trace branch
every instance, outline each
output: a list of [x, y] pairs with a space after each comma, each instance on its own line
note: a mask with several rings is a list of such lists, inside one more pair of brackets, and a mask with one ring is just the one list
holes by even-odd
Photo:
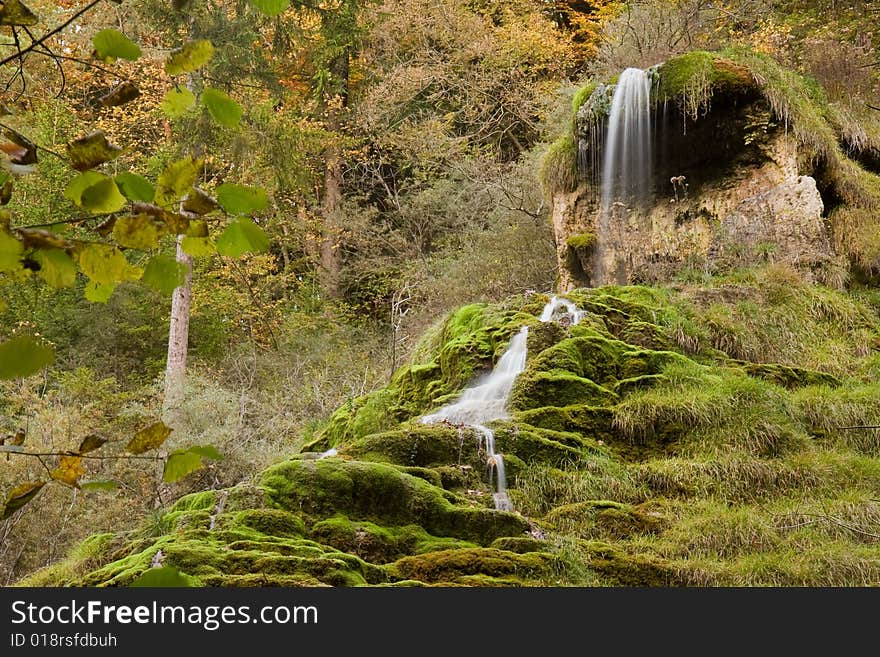
[[81, 454], [72, 451], [64, 452], [26, 452], [6, 451], [6, 455], [13, 455], [30, 456], [38, 458], [43, 463], [40, 457], [53, 456], [74, 456], [85, 459], [95, 459], [99, 460], [116, 459], [147, 460], [160, 461], [164, 457], [156, 456], [132, 455], [128, 454], [112, 455], [103, 455]]
[[[52, 150], [34, 143], [34, 146], [39, 150], [43, 151], [52, 155], [66, 162], [68, 161], [67, 158]], [[1, 128], [14, 132], [18, 132], [12, 128], [4, 123], [0, 122], [0, 128]]]
[[29, 52], [40, 46], [47, 40], [67, 27], [78, 18], [100, 4], [104, 0], [93, 0], [89, 4], [75, 13], [65, 22], [51, 30], [22, 50], [18, 50], [16, 54], [10, 56], [0, 62], [0, 66], [4, 66], [16, 59], [22, 58], [24, 54]]

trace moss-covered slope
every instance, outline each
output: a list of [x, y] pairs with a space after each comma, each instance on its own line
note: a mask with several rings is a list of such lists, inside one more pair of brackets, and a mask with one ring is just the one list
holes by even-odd
[[[849, 295], [800, 283], [784, 271], [771, 269], [696, 286], [581, 289], [567, 296], [587, 312], [579, 325], [541, 324], [537, 318], [548, 297], [536, 294], [497, 305], [474, 305], [457, 310], [426, 335], [413, 358], [386, 387], [340, 408], [316, 440], [300, 453], [233, 489], [188, 495], [136, 533], [94, 536], [65, 560], [31, 577], [26, 583], [56, 585], [125, 585], [153, 565], [173, 565], [203, 585], [849, 585], [880, 584], [880, 432], [845, 428], [880, 424], [880, 326], [876, 294]], [[495, 511], [478, 437], [469, 428], [420, 424], [417, 417], [438, 407], [493, 365], [521, 324], [531, 325], [528, 364], [513, 388], [510, 419], [494, 422], [498, 451], [504, 452], [516, 512]], [[320, 452], [332, 447], [337, 455], [321, 458]]]

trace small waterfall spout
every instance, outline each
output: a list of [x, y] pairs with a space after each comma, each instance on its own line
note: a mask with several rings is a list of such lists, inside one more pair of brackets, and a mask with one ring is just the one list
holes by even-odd
[[[524, 325], [513, 338], [491, 373], [480, 383], [466, 389], [458, 401], [443, 407], [434, 413], [422, 417], [421, 422], [425, 424], [444, 422], [459, 426], [469, 426], [478, 434], [480, 448], [488, 454], [487, 465], [490, 470], [490, 483], [495, 482], [494, 504], [497, 510], [514, 511], [513, 506], [507, 491], [506, 477], [503, 454], [496, 452], [494, 431], [485, 425], [491, 421], [509, 418], [507, 405], [515, 379], [526, 367], [528, 327]], [[543, 310], [540, 318], [541, 322], [556, 321], [569, 316], [569, 324], [578, 324], [583, 314], [572, 302], [553, 296]]]
[[650, 100], [651, 82], [647, 72], [636, 68], [627, 68], [622, 73], [613, 93], [608, 119], [600, 181], [600, 206], [594, 262], [594, 285], [609, 283], [610, 265], [605, 254], [617, 208], [646, 202], [649, 198], [651, 182], [651, 137]]
[[540, 321], [544, 322], [564, 320], [571, 325], [575, 325], [579, 323], [583, 316], [583, 312], [578, 309], [575, 304], [566, 299], [561, 299], [553, 295], [544, 308], [540, 317]]

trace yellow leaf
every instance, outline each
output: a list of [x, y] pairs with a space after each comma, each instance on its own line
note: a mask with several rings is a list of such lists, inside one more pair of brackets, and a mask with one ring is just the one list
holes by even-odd
[[51, 475], [53, 479], [78, 488], [78, 480], [85, 472], [82, 466], [82, 458], [78, 456], [61, 456], [58, 467], [51, 471]]
[[166, 426], [161, 420], [138, 432], [129, 442], [125, 448], [132, 454], [137, 455], [158, 447], [164, 442], [171, 433], [172, 429]]

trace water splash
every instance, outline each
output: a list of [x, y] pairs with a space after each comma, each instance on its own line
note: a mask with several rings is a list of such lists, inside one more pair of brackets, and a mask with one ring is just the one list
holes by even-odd
[[[458, 401], [443, 407], [434, 413], [421, 417], [421, 423], [428, 424], [446, 422], [460, 427], [465, 426], [471, 427], [477, 434], [480, 449], [485, 449], [490, 476], [490, 484], [495, 483], [494, 503], [497, 510], [513, 511], [514, 507], [508, 495], [503, 454], [496, 451], [494, 431], [485, 425], [491, 421], [509, 418], [507, 406], [516, 377], [525, 369], [527, 353], [528, 326], [523, 326], [513, 338], [493, 370], [481, 383], [466, 389]], [[539, 317], [542, 322], [556, 321], [568, 316], [570, 324], [577, 324], [584, 315], [572, 302], [552, 296]]]
[[600, 177], [600, 206], [593, 272], [593, 286], [610, 282], [611, 267], [606, 252], [612, 226], [612, 219], [618, 219], [619, 209], [646, 202], [649, 197], [651, 181], [651, 123], [650, 100], [651, 82], [647, 71], [635, 68], [627, 68], [622, 72], [613, 94], [607, 124], [602, 167]]
[[544, 322], [548, 322], [552, 320], [558, 320], [568, 316], [568, 322], [572, 325], [577, 325], [584, 316], [584, 312], [578, 309], [574, 303], [566, 299], [560, 299], [554, 295], [545, 306], [540, 317], [540, 321]]

